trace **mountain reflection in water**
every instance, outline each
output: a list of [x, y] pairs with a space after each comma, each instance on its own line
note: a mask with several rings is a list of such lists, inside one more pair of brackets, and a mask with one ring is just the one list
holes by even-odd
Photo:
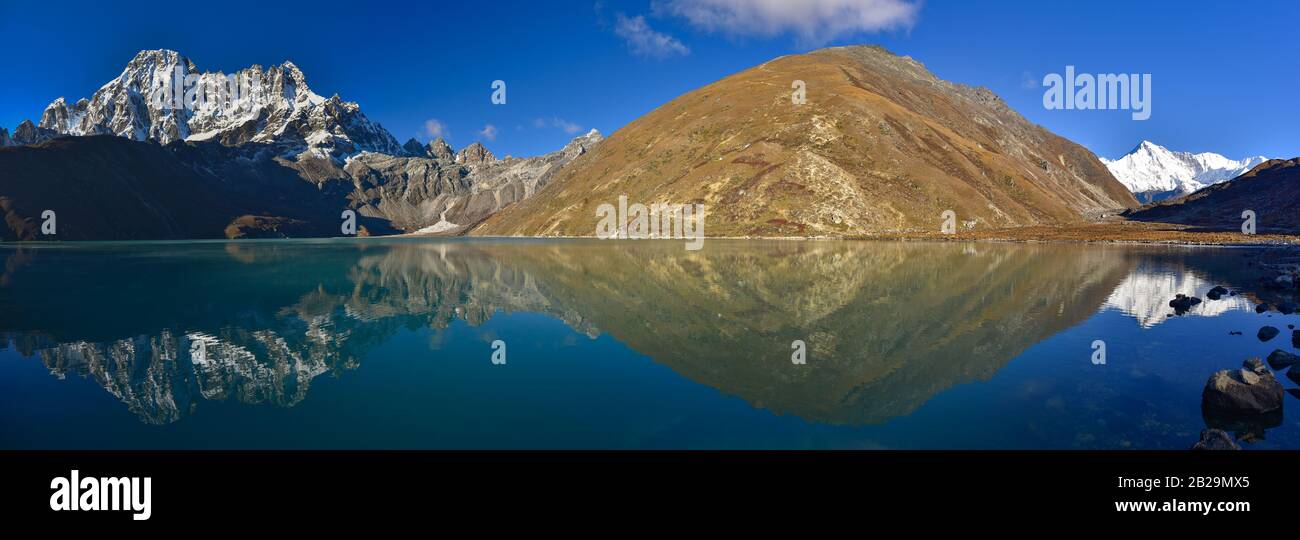
[[[523, 241], [390, 239], [213, 243], [64, 244], [2, 248], [8, 260], [0, 286], [0, 326], [12, 351], [38, 359], [55, 377], [84, 376], [114, 396], [145, 424], [181, 424], [213, 401], [293, 407], [309, 399], [313, 385], [326, 373], [344, 382], [403, 332], [429, 331], [429, 346], [401, 363], [439, 357], [446, 331], [457, 323], [477, 328], [499, 314], [541, 314], [592, 340], [605, 335], [691, 382], [740, 399], [754, 408], [816, 424], [868, 427], [912, 414], [939, 394], [967, 383], [989, 380], [1029, 348], [1108, 310], [1120, 311], [1144, 331], [1166, 321], [1173, 293], [1196, 294], [1238, 278], [1202, 271], [1196, 261], [1237, 257], [1227, 251], [1101, 246], [878, 242], [710, 241], [702, 251], [686, 251], [676, 242]], [[496, 336], [510, 345], [511, 362], [521, 362], [534, 343], [558, 337], [541, 332]], [[1241, 296], [1204, 304], [1191, 315], [1250, 311], [1251, 304]], [[807, 342], [807, 365], [794, 365], [789, 359], [793, 340]], [[1084, 348], [1071, 362], [1086, 366], [1091, 351]], [[356, 397], [360, 401], [386, 399], [382, 394]], [[480, 357], [466, 361], [489, 363], [489, 349]], [[1203, 268], [1232, 268], [1228, 263], [1210, 263]], [[1202, 384], [1210, 372], [1190, 374]], [[1225, 369], [1243, 357], [1222, 360]]]

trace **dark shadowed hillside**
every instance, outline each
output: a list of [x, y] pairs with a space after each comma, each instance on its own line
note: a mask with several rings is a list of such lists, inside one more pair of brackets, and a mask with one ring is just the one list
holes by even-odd
[[1244, 220], [1242, 213], [1247, 210], [1255, 212], [1257, 232], [1300, 232], [1300, 157], [1289, 160], [1274, 159], [1263, 163], [1233, 180], [1209, 186], [1189, 195], [1144, 206], [1126, 214], [1132, 220], [1176, 223], [1218, 229], [1239, 230]]
[[[57, 138], [34, 146], [0, 148], [0, 210], [4, 219], [0, 240], [113, 240], [215, 238], [277, 236], [337, 236], [346, 193], [332, 194], [300, 179], [297, 171], [270, 160], [236, 159], [234, 149], [213, 143], [199, 145], [178, 143], [166, 146], [111, 136]], [[41, 214], [47, 209], [55, 212], [57, 228], [54, 238], [40, 235]]]

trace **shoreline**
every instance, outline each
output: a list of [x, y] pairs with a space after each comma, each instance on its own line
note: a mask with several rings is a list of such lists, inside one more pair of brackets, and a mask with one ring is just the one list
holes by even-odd
[[[909, 231], [837, 236], [705, 236], [703, 240], [798, 241], [862, 241], [1016, 243], [1026, 244], [1039, 243], [1070, 244], [1236, 247], [1300, 247], [1300, 235], [1265, 233], [1250, 235], [1228, 231], [1206, 230], [1191, 226], [1162, 223], [1124, 221], [1104, 221], [1062, 226], [1039, 226], [961, 231], [950, 234], [935, 232]], [[64, 244], [169, 243], [272, 243], [284, 240], [304, 241], [414, 239], [553, 240], [597, 240], [596, 235], [550, 235], [546, 236], [450, 235], [411, 232], [399, 234], [378, 236], [222, 239], [218, 238], [113, 240], [69, 240], [0, 241], [0, 246], [50, 246]], [[627, 241], [681, 242], [691, 240], [687, 238], [662, 238], [658, 239], [621, 239]]]
[[[1005, 243], [1042, 243], [1245, 247], [1281, 247], [1300, 246], [1300, 235], [1268, 233], [1250, 235], [1228, 231], [1205, 230], [1192, 226], [1163, 223], [1124, 221], [1102, 221], [1063, 226], [1039, 226], [961, 231], [951, 234], [933, 232], [911, 231], [838, 236], [704, 236], [705, 240], [819, 241], [919, 241]], [[486, 235], [482, 236], [462, 235], [455, 236], [405, 233], [388, 237], [394, 238], [466, 238], [501, 239], [598, 239], [593, 235], [511, 236]], [[655, 241], [681, 241], [689, 239], [665, 239]]]

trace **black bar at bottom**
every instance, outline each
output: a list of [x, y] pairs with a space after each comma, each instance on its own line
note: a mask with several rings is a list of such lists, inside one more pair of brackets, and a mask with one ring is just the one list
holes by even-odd
[[[655, 520], [702, 516], [741, 509], [765, 519], [798, 519], [809, 514], [899, 518], [1000, 517], [1027, 515], [1049, 518], [1193, 523], [1287, 514], [1296, 504], [1288, 491], [1300, 486], [1300, 452], [1043, 452], [871, 451], [861, 452], [675, 451], [665, 452], [545, 451], [541, 452], [379, 451], [0, 451], [5, 520], [153, 527], [160, 523], [194, 523], [218, 519], [222, 526], [301, 519], [367, 523], [381, 518], [387, 525], [405, 521], [521, 518], [592, 513]], [[149, 519], [136, 521], [130, 510], [52, 510], [53, 479], [68, 478], [75, 469], [79, 478], [150, 478]], [[1133, 506], [1155, 501], [1155, 507]]]

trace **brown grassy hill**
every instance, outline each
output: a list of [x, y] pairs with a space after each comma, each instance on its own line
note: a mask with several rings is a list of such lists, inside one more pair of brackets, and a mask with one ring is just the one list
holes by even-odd
[[1242, 213], [1246, 210], [1255, 211], [1257, 232], [1300, 232], [1300, 157], [1289, 160], [1276, 159], [1267, 161], [1235, 179], [1209, 186], [1186, 196], [1147, 205], [1126, 214], [1129, 218], [1138, 221], [1154, 221], [1190, 225], [1212, 229], [1239, 230], [1243, 222]]
[[[708, 205], [706, 235], [843, 235], [895, 231], [937, 230], [944, 210], [953, 209], [964, 228], [984, 228], [1074, 222], [1091, 213], [1137, 206], [1137, 201], [1088, 150], [1026, 121], [987, 89], [956, 85], [937, 78], [916, 61], [875, 47], [841, 47], [782, 57], [681, 96], [617, 131], [596, 149], [571, 163], [536, 196], [505, 208], [471, 232], [478, 235], [594, 235], [597, 207], [627, 194], [631, 202], [700, 203]], [[792, 104], [792, 85], [797, 79], [806, 82], [807, 104]]]

